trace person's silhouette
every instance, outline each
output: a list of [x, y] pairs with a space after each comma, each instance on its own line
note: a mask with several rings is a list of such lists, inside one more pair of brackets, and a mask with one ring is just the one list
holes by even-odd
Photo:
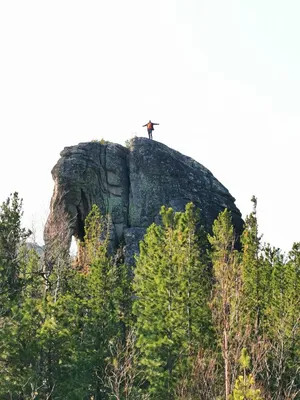
[[144, 125], [143, 126], [143, 127], [147, 127], [147, 131], [148, 133], [149, 139], [153, 139], [152, 132], [154, 129], [154, 125], [159, 125], [159, 123], [155, 123], [151, 122], [151, 120], [149, 120], [149, 122]]

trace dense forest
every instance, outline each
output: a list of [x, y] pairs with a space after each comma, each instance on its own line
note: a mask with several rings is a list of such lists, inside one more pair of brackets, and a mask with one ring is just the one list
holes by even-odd
[[141, 244], [134, 271], [123, 263], [122, 248], [112, 257], [108, 251], [109, 222], [94, 205], [85, 222], [85, 238], [78, 246], [78, 255], [72, 259], [63, 249], [64, 229], [45, 257], [37, 253], [34, 246], [29, 246], [30, 232], [22, 227], [22, 201], [15, 192], [0, 206], [0, 400], [50, 399], [55, 400], [104, 400], [109, 399], [202, 400], [289, 400], [300, 399], [300, 243], [295, 243], [288, 254], [263, 243], [258, 231], [256, 198], [252, 198], [253, 210], [246, 219], [242, 237], [236, 238], [229, 211], [225, 209], [214, 222], [210, 234], [206, 233], [201, 223], [201, 214], [190, 202], [184, 212], [174, 212], [171, 208], [161, 207], [162, 225], [151, 224]]

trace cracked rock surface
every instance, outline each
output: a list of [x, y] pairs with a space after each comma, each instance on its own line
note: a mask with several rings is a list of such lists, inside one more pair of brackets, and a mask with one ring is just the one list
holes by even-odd
[[97, 205], [103, 215], [109, 214], [112, 222], [110, 237], [110, 244], [113, 250], [122, 243], [125, 251], [125, 261], [129, 264], [134, 264], [134, 254], [138, 252], [138, 243], [142, 238], [148, 226], [153, 222], [160, 223], [159, 212], [162, 205], [170, 206], [176, 211], [183, 211], [187, 203], [192, 201], [201, 211], [200, 216], [205, 227], [209, 231], [214, 220], [220, 212], [227, 208], [231, 211], [233, 221], [237, 234], [241, 234], [243, 223], [240, 212], [235, 204], [235, 200], [228, 191], [212, 174], [209, 170], [194, 160], [172, 149], [161, 143], [145, 138], [136, 138], [132, 140], [129, 148], [113, 143], [101, 144], [97, 142], [80, 143], [76, 146], [66, 147], [61, 153], [61, 157], [53, 169], [54, 189], [50, 207], [50, 213], [45, 227], [44, 236], [46, 248], [54, 239], [62, 222], [68, 227], [65, 243], [69, 248], [73, 234], [82, 241], [84, 234], [84, 220], [90, 211], [93, 204]]

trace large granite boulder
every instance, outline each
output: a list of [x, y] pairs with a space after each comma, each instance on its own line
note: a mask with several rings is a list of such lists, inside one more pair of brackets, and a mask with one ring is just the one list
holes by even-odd
[[187, 202], [193, 202], [201, 211], [201, 219], [209, 232], [214, 220], [220, 212], [227, 208], [231, 211], [234, 224], [237, 234], [241, 234], [243, 223], [240, 212], [235, 205], [235, 200], [228, 191], [212, 174], [209, 170], [194, 160], [158, 142], [144, 138], [134, 138], [131, 142], [129, 148], [113, 143], [102, 144], [98, 142], [81, 143], [77, 146], [67, 147], [61, 152], [61, 157], [53, 169], [52, 174], [54, 181], [54, 192], [51, 200], [50, 211], [44, 234], [46, 248], [56, 238], [59, 231], [64, 230], [65, 246], [70, 246], [72, 235], [82, 240], [84, 233], [84, 221], [94, 203], [98, 205], [102, 213], [110, 215], [111, 222], [110, 243], [113, 250], [121, 244], [124, 248], [126, 262], [132, 265], [134, 253], [138, 252], [138, 243], [142, 238], [148, 226], [153, 222], [160, 222], [159, 212], [162, 205], [170, 206], [177, 211], [183, 211]]

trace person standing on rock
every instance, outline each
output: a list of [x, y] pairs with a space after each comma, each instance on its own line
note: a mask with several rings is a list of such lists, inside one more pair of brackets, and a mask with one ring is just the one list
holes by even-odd
[[155, 123], [151, 122], [151, 120], [149, 120], [149, 122], [144, 125], [143, 126], [143, 127], [147, 127], [147, 128], [149, 139], [153, 139], [152, 132], [154, 129], [154, 125], [159, 125], [159, 123]]

